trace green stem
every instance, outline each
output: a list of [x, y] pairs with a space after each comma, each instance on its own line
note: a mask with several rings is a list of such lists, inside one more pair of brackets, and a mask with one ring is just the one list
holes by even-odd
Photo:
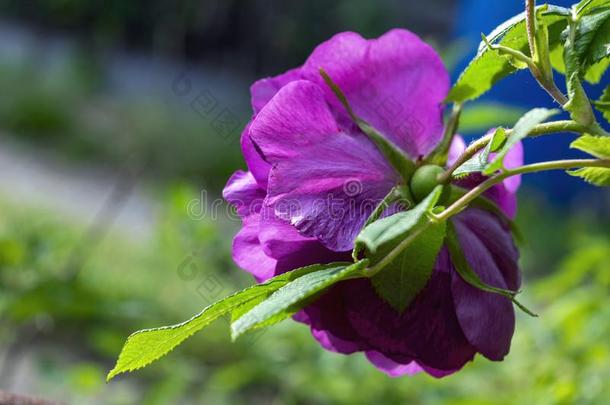
[[[590, 128], [571, 120], [564, 120], [540, 124], [535, 127], [528, 135], [528, 137], [534, 137], [556, 133], [568, 132], [578, 134], [591, 133], [597, 135], [605, 135], [605, 130], [603, 134], [597, 129], [593, 127]], [[439, 176], [439, 183], [444, 184], [448, 184], [451, 180], [452, 173], [456, 170], [480, 151], [485, 148], [492, 138], [494, 134], [489, 134], [480, 138], [467, 147], [465, 151], [458, 158], [446, 171]], [[510, 128], [506, 132], [506, 136], [509, 137], [512, 131]]]
[[533, 63], [528, 65], [533, 76], [544, 90], [558, 103], [563, 107], [569, 100], [556, 85], [552, 76], [552, 72], [543, 72], [539, 67], [540, 59], [536, 45], [536, 7], [535, 0], [526, 0], [526, 26], [529, 46]]
[[536, 41], [535, 37], [536, 35], [535, 12], [536, 3], [535, 0], [525, 0], [526, 14], [526, 27], [527, 31], [528, 41], [530, 52], [531, 57], [535, 59], [536, 51]]
[[610, 168], [610, 160], [586, 159], [580, 159], [576, 160], [565, 160], [544, 162], [527, 165], [504, 171], [488, 179], [471, 190], [444, 211], [438, 215], [434, 216], [434, 221], [444, 221], [463, 210], [468, 204], [490, 188], [508, 178], [516, 175], [555, 170], [566, 170], [584, 167], [599, 167]]

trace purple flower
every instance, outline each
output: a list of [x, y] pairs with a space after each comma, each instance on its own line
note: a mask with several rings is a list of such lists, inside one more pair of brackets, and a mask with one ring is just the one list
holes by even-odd
[[[260, 282], [283, 272], [310, 264], [349, 260], [354, 241], [372, 211], [393, 187], [401, 183], [401, 177], [372, 142], [355, 125], [318, 72], [322, 67], [345, 94], [355, 112], [398, 146], [414, 161], [428, 155], [442, 139], [442, 102], [448, 93], [449, 81], [447, 72], [435, 51], [412, 33], [404, 30], [393, 30], [377, 39], [367, 40], [354, 33], [340, 33], [316, 48], [303, 66], [276, 77], [258, 81], [251, 87], [254, 116], [242, 134], [242, 148], [249, 172], [235, 172], [224, 190], [224, 197], [235, 206], [243, 221], [243, 227], [234, 239], [233, 258], [240, 267], [249, 272]], [[310, 326], [313, 336], [328, 350], [346, 354], [362, 351], [375, 366], [392, 376], [425, 372], [441, 378], [460, 369], [478, 353], [492, 360], [501, 360], [509, 351], [515, 320], [512, 302], [503, 296], [481, 291], [464, 282], [455, 270], [444, 247], [439, 254], [428, 284], [401, 314], [376, 293], [369, 279], [350, 280], [338, 283], [294, 317]], [[518, 252], [505, 223], [490, 212], [470, 207], [453, 219], [459, 239], [470, 265], [483, 281], [496, 287], [515, 290], [519, 288]], [[516, 208], [515, 192], [519, 186], [519, 178], [512, 178], [488, 191], [486, 195], [512, 217]], [[451, 147], [449, 161], [455, 160], [466, 145], [457, 136]], [[522, 152], [520, 145], [505, 159], [508, 166], [521, 164]], [[484, 179], [479, 174], [460, 181], [461, 187], [472, 188]]]

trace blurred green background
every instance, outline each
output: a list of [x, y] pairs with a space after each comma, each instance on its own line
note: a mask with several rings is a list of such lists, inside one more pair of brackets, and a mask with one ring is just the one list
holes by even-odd
[[[610, 196], [602, 190], [567, 205], [550, 199], [541, 191], [522, 188], [519, 222], [527, 239], [521, 249], [525, 279], [522, 301], [541, 315], [536, 320], [520, 314], [511, 353], [502, 364], [478, 358], [458, 374], [438, 381], [424, 375], [392, 380], [376, 370], [360, 355], [345, 357], [321, 350], [305, 326], [289, 321], [231, 344], [226, 321], [221, 320], [151, 367], [106, 384], [104, 380], [129, 332], [183, 321], [212, 301], [253, 282], [230, 261], [230, 241], [240, 225], [218, 196], [229, 174], [243, 166], [237, 139], [250, 114], [248, 85], [258, 77], [275, 74], [301, 63], [315, 45], [336, 32], [349, 29], [374, 37], [395, 26], [408, 27], [437, 45], [450, 66], [463, 49], [461, 43], [450, 38], [454, 1], [433, 0], [409, 8], [397, 1], [277, 2], [168, 2], [38, 1], [5, 1], [0, 6], [0, 310], [0, 389], [74, 403], [101, 404], [368, 404], [437, 403], [460, 404], [606, 404], [610, 398]], [[490, 125], [509, 124], [519, 116], [519, 109], [496, 105], [477, 105], [464, 117], [468, 132], [484, 131]]]

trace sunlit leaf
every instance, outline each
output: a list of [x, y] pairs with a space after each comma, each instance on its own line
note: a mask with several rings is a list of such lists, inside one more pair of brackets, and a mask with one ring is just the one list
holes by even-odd
[[602, 136], [583, 135], [574, 141], [569, 147], [580, 150], [590, 154], [600, 159], [610, 159], [610, 137]]
[[584, 77], [591, 81], [598, 80], [609, 65], [603, 60], [610, 55], [610, 48], [608, 45], [610, 42], [610, 8], [594, 8], [592, 12], [581, 17], [578, 21], [570, 23], [571, 25], [563, 34], [566, 38], [564, 54], [565, 70], [567, 76], [571, 79], [574, 73], [578, 73], [580, 77]]
[[486, 168], [489, 163], [490, 154], [497, 151], [502, 146], [506, 140], [506, 132], [504, 128], [498, 128], [494, 133], [490, 141], [482, 151], [478, 153], [454, 171], [453, 176], [459, 178], [471, 173], [482, 172]]
[[314, 265], [295, 270], [275, 277], [264, 283], [250, 287], [210, 305], [197, 315], [186, 321], [175, 325], [139, 331], [129, 336], [120, 354], [115, 367], [108, 373], [107, 380], [111, 379], [120, 373], [127, 372], [142, 368], [164, 356], [192, 335], [210, 324], [217, 319], [238, 309], [248, 302], [268, 296], [280, 288], [294, 280], [311, 273], [332, 267], [343, 266], [343, 267], [351, 265], [347, 264]]
[[605, 88], [605, 89], [600, 99], [594, 102], [596, 109], [600, 111], [608, 122], [610, 122], [610, 86]]
[[[462, 73], [457, 82], [452, 89], [447, 99], [448, 101], [459, 102], [474, 100], [489, 90], [494, 84], [517, 70], [510, 60], [496, 52], [487, 48], [486, 42], [481, 42], [477, 54], [468, 66]], [[525, 13], [522, 13], [505, 22], [486, 37], [493, 44], [499, 44], [529, 54], [525, 20]], [[560, 34], [566, 26], [571, 10], [561, 7], [544, 5], [539, 7], [540, 22], [546, 25], [549, 30], [549, 41], [551, 48], [560, 42]], [[549, 7], [545, 11], [542, 7]]]
[[586, 168], [582, 168], [570, 171], [567, 173], [573, 176], [582, 178], [587, 182], [593, 185], [597, 186], [606, 187], [610, 186], [610, 168], [596, 167], [588, 167]]
[[418, 294], [426, 285], [432, 273], [435, 262], [444, 240], [446, 223], [432, 224], [408, 246], [386, 267], [370, 280], [379, 296], [399, 312], [403, 312]]
[[504, 159], [510, 150], [520, 141], [526, 137], [532, 130], [537, 125], [545, 121], [551, 117], [559, 113], [559, 110], [554, 109], [552, 110], [541, 108], [536, 108], [525, 114], [516, 124], [502, 147], [498, 152], [494, 159], [488, 164], [483, 172], [485, 175], [489, 175], [503, 168], [503, 163]]
[[610, 0], [583, 0], [576, 5], [575, 4], [575, 8], [578, 16], [586, 15], [598, 8], [605, 7], [610, 7]]
[[298, 304], [338, 282], [357, 275], [362, 276], [362, 272], [369, 263], [366, 259], [350, 265], [342, 264], [329, 265], [320, 270], [304, 275], [281, 287], [266, 299], [237, 319], [231, 324], [231, 335], [234, 340], [247, 331], [266, 323], [270, 319], [277, 322], [292, 315], [303, 307]]

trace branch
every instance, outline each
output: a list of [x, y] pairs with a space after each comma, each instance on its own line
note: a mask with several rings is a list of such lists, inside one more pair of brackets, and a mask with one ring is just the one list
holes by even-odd
[[[549, 134], [566, 132], [581, 134], [589, 132], [594, 132], [592, 128], [587, 127], [569, 120], [558, 121], [547, 123], [539, 124], [529, 133], [528, 137], [535, 137]], [[439, 176], [439, 182], [442, 184], [448, 184], [451, 180], [452, 173], [456, 170], [480, 151], [485, 148], [492, 138], [493, 134], [489, 134], [480, 138], [467, 147], [465, 151], [458, 158], [446, 171]], [[510, 135], [512, 129], [508, 129], [506, 133], [507, 139]]]
[[526, 14], [526, 26], [531, 57], [535, 59], [536, 51], [536, 39], [535, 41], [536, 31], [535, 16], [536, 0], [525, 0]]
[[[541, 71], [538, 65], [540, 64], [540, 56], [536, 44], [536, 4], [535, 0], [526, 0], [525, 4], [526, 8], [526, 26], [529, 46], [531, 54], [531, 58], [534, 62], [534, 67], [529, 65], [531, 73], [545, 91], [558, 103], [563, 107], [569, 100], [556, 85], [552, 76], [552, 72], [545, 72]], [[547, 55], [543, 55], [545, 58]]]
[[456, 202], [434, 218], [435, 221], [443, 221], [458, 213], [465, 208], [472, 201], [480, 195], [495, 185], [510, 177], [517, 175], [554, 170], [566, 170], [585, 167], [595, 167], [610, 168], [610, 160], [586, 159], [580, 159], [578, 160], [568, 160], [552, 161], [525, 165], [514, 169], [506, 170], [488, 179], [471, 190], [459, 199]]

